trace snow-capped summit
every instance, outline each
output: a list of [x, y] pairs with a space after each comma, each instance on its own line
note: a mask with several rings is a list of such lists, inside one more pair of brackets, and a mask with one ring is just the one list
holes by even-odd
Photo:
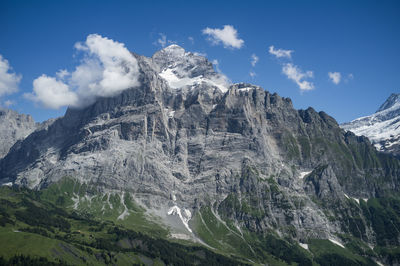
[[229, 81], [226, 76], [215, 71], [212, 63], [202, 56], [197, 53], [187, 52], [181, 47], [175, 44], [173, 44], [155, 53], [152, 57], [153, 62], [159, 67], [159, 75], [168, 82], [169, 86], [174, 89], [190, 88], [188, 89], [196, 88], [204, 84], [220, 89], [223, 92], [227, 91], [229, 85]]
[[398, 108], [400, 105], [400, 93], [392, 93], [389, 97], [380, 107], [377, 111], [378, 112], [383, 111], [387, 109], [391, 108], [395, 106]]
[[358, 135], [363, 135], [369, 138], [378, 150], [394, 154], [395, 155], [400, 155], [400, 94], [393, 93], [380, 107], [374, 114], [356, 119], [350, 122], [342, 124], [341, 127]]

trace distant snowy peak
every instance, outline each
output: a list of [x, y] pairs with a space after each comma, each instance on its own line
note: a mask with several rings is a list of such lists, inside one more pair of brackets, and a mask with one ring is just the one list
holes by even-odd
[[400, 93], [392, 93], [388, 99], [383, 103], [377, 111], [377, 112], [381, 112], [382, 111], [390, 108], [394, 106], [399, 106], [400, 104]]
[[346, 130], [351, 131], [357, 135], [363, 135], [369, 138], [378, 150], [383, 151], [397, 155], [400, 155], [400, 94], [395, 94], [393, 93], [381, 106], [375, 114], [359, 118], [347, 123], [342, 124], [341, 127]]
[[189, 88], [196, 88], [205, 86], [217, 88], [223, 92], [227, 92], [230, 83], [226, 76], [215, 71], [213, 65], [204, 57], [196, 53], [187, 52], [181, 47], [175, 44], [173, 44], [155, 53], [152, 57], [153, 62], [159, 67], [159, 75], [166, 80], [169, 85], [172, 89]]

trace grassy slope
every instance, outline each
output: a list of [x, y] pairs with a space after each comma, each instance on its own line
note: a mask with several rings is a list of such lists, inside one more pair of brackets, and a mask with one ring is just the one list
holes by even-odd
[[[168, 264], [181, 265], [187, 262], [200, 264], [219, 265], [240, 264], [239, 262], [212, 252], [203, 247], [189, 246], [171, 242], [162, 237], [166, 229], [152, 230], [153, 235], [145, 234], [127, 228], [109, 221], [101, 221], [90, 218], [85, 218], [70, 211], [64, 211], [51, 203], [40, 198], [40, 193], [24, 190], [11, 189], [6, 187], [1, 187], [0, 192], [1, 207], [0, 212], [0, 256], [8, 260], [15, 255], [21, 254], [46, 258], [51, 262], [65, 261], [69, 264], [78, 265], [94, 265], [109, 264], [128, 265], [137, 264], [161, 265]], [[162, 232], [159, 238], [154, 234]], [[143, 227], [134, 227], [138, 230]]]
[[[215, 214], [211, 207], [204, 207], [196, 213], [190, 223], [197, 236], [212, 248], [213, 252], [186, 241], [168, 239], [168, 230], [155, 221], [154, 217], [148, 217], [143, 209], [136, 204], [129, 194], [119, 192], [108, 194], [100, 193], [85, 185], [80, 184], [70, 179], [65, 179], [39, 192], [0, 187], [0, 255], [7, 259], [16, 254], [33, 255], [46, 258], [54, 262], [62, 260], [74, 264], [98, 264], [115, 263], [119, 265], [129, 265], [133, 263], [160, 264], [173, 261], [177, 264], [190, 261], [197, 263], [227, 262], [242, 263], [267, 263], [273, 265], [327, 265], [331, 262], [344, 262], [362, 265], [374, 265], [373, 261], [365, 258], [382, 254], [394, 260], [399, 258], [397, 246], [382, 248], [378, 247], [373, 251], [367, 246], [360, 248], [363, 242], [356, 238], [346, 235], [341, 236], [348, 249], [342, 249], [328, 241], [318, 240], [309, 240], [310, 251], [305, 250], [290, 239], [281, 239], [272, 232], [262, 236], [237, 227], [227, 218], [223, 220]], [[395, 201], [370, 200], [360, 207], [372, 216], [376, 213], [385, 221], [400, 211], [400, 205]], [[117, 219], [125, 210], [130, 214], [123, 219]], [[380, 220], [372, 221], [374, 227], [380, 226]], [[205, 252], [212, 255], [204, 256]]]

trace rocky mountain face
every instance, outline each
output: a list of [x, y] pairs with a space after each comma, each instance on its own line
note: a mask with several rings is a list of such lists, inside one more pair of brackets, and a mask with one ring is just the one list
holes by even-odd
[[24, 138], [34, 131], [38, 125], [34, 121], [32, 117], [28, 115], [20, 114], [14, 111], [8, 109], [4, 109], [0, 108], [0, 158], [4, 157], [8, 153], [9, 149], [13, 146], [15, 142]]
[[376, 148], [380, 151], [398, 156], [400, 156], [400, 94], [393, 93], [380, 107], [374, 114], [356, 119], [352, 121], [341, 125], [342, 128], [353, 132], [357, 135], [363, 135], [369, 138]]
[[343, 130], [332, 117], [323, 112], [317, 112], [313, 109], [297, 110], [293, 108], [291, 100], [269, 92], [257, 86], [242, 83], [229, 85], [226, 78], [213, 70], [212, 64], [203, 57], [186, 51], [174, 44], [154, 54], [152, 58], [136, 55], [141, 70], [140, 87], [131, 88], [114, 97], [100, 98], [92, 105], [83, 109], [68, 109], [65, 116], [34, 132], [22, 141], [17, 143], [0, 162], [0, 181], [36, 189], [45, 188], [67, 177], [88, 188], [85, 193], [73, 199], [75, 208], [93, 201], [96, 193], [101, 193], [100, 202], [106, 200], [103, 195], [118, 193], [125, 208], [119, 218], [134, 214], [126, 208], [123, 199], [127, 193], [152, 216], [156, 216], [172, 230], [172, 237], [190, 239], [218, 248], [226, 239], [216, 241], [218, 234], [211, 227], [218, 223], [230, 235], [238, 237], [249, 247], [248, 254], [254, 255], [257, 244], [252, 245], [246, 237], [247, 233], [262, 236], [272, 233], [276, 236], [289, 238], [306, 248], [310, 239], [328, 239], [337, 246], [349, 242], [348, 236], [357, 238], [366, 246], [400, 244], [399, 233], [383, 239], [378, 228], [371, 217], [369, 202], [374, 198], [389, 197], [399, 192], [400, 162], [392, 156], [377, 152], [368, 139]]

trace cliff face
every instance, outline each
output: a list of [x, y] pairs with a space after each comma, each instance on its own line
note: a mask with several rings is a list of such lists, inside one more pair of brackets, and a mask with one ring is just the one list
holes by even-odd
[[32, 117], [28, 115], [20, 114], [14, 111], [0, 108], [0, 158], [4, 157], [8, 153], [9, 149], [13, 146], [15, 142], [24, 138], [36, 129], [37, 125], [34, 121]]
[[[303, 242], [310, 238], [337, 238], [335, 234], [347, 232], [355, 235], [354, 224], [363, 229], [357, 234], [369, 243], [376, 243], [376, 234], [359, 206], [353, 206], [358, 199], [392, 195], [399, 190], [400, 165], [397, 159], [376, 151], [367, 138], [356, 136], [341, 129], [334, 119], [323, 112], [317, 112], [311, 108], [304, 110], [294, 110], [291, 100], [268, 92], [254, 85], [241, 83], [228, 86], [222, 76], [212, 70], [212, 66], [206, 59], [184, 51], [181, 47], [173, 46], [155, 54], [152, 58], [137, 56], [141, 72], [140, 87], [130, 89], [113, 98], [100, 98], [92, 105], [83, 109], [68, 109], [65, 116], [33, 133], [13, 147], [6, 157], [0, 161], [0, 181], [40, 189], [67, 176], [103, 192], [120, 191], [131, 194], [133, 198], [150, 212], [159, 216], [168, 224], [171, 215], [177, 214], [182, 222], [181, 229], [190, 237], [196, 236], [196, 215], [210, 206], [214, 217], [231, 221], [237, 226], [253, 232], [264, 233], [271, 230]], [[356, 222], [353, 217], [360, 217]]]

